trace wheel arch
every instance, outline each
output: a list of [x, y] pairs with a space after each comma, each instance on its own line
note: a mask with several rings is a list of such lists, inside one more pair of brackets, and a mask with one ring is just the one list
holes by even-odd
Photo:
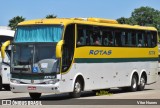
[[74, 89], [74, 85], [76, 80], [79, 79], [81, 81], [82, 85], [82, 92], [84, 90], [85, 86], [85, 81], [83, 75], [83, 74], [79, 73], [80, 74], [76, 74], [74, 78], [74, 80], [72, 84], [72, 91]]

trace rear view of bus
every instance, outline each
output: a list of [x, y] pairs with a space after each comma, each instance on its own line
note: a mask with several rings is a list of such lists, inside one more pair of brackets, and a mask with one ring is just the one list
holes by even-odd
[[4, 28], [6, 29], [2, 28], [4, 29], [2, 29], [1, 27], [0, 32], [0, 45], [1, 43], [0, 48], [1, 48], [0, 59], [0, 91], [3, 87], [7, 90], [11, 89], [10, 88], [9, 84], [10, 80], [10, 64], [9, 66], [10, 62], [11, 48], [11, 46], [9, 46], [10, 41], [14, 39], [13, 38], [15, 31]]

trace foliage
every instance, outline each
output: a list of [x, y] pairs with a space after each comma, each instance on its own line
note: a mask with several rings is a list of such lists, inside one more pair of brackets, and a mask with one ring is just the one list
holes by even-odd
[[135, 21], [135, 19], [134, 21], [132, 17], [128, 18], [122, 17], [120, 18], [118, 18], [117, 21], [121, 24], [128, 24], [132, 25], [137, 24]]
[[98, 91], [100, 92], [96, 92], [96, 96], [109, 95], [109, 96], [113, 94], [108, 92], [110, 91], [102, 90]]
[[156, 9], [146, 6], [148, 7], [143, 7], [143, 6], [139, 8], [137, 8], [131, 13], [131, 17], [129, 18], [122, 17], [117, 19], [118, 22], [122, 24], [126, 24], [137, 25], [137, 24], [143, 26], [152, 26], [156, 28], [157, 28], [157, 29], [160, 33], [160, 11], [158, 10], [154, 10]]
[[21, 16], [17, 16], [9, 20], [9, 22], [8, 26], [11, 27], [12, 30], [15, 30], [18, 24], [19, 23], [25, 20], [26, 19]]
[[58, 17], [57, 16], [53, 14], [50, 14], [46, 16], [47, 19], [54, 18]]

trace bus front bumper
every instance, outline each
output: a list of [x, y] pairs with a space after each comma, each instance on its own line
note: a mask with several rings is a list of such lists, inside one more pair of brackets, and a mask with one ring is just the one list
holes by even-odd
[[59, 87], [59, 83], [53, 84], [20, 84], [12, 83], [10, 82], [11, 91], [14, 93], [18, 93], [16, 92], [21, 93], [56, 93], [54, 94], [60, 93]]

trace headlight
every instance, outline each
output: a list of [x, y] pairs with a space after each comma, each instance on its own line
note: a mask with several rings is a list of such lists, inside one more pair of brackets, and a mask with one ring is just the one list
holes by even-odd
[[57, 79], [48, 81], [44, 82], [47, 84], [54, 84], [60, 81], [58, 80], [60, 79]]
[[20, 84], [20, 81], [15, 79], [14, 79], [9, 80], [13, 83]]

